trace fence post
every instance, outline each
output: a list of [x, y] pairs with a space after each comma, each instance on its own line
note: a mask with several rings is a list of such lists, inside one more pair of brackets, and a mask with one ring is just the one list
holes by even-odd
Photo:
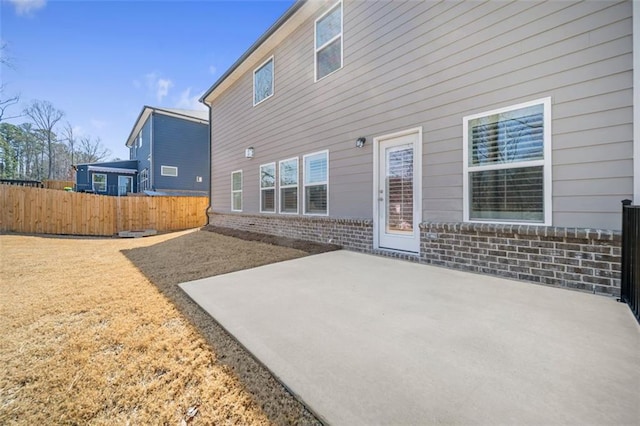
[[630, 214], [628, 206], [631, 206], [632, 201], [628, 199], [621, 200], [622, 206], [622, 217], [621, 260], [621, 294], [620, 301], [627, 303], [630, 269], [630, 255], [631, 248], [628, 243], [630, 239], [628, 234], [631, 232], [630, 225]]

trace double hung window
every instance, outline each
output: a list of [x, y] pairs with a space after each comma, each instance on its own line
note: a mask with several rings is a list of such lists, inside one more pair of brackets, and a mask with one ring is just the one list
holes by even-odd
[[464, 206], [465, 220], [474, 221], [511, 222], [551, 224], [551, 161], [550, 98], [540, 100], [463, 118], [464, 136], [464, 166], [465, 201]]
[[315, 79], [317, 81], [342, 68], [343, 52], [342, 40], [343, 36], [342, 2], [338, 2], [315, 22]]
[[304, 213], [311, 215], [328, 215], [328, 150], [316, 153], [310, 154], [304, 156]]

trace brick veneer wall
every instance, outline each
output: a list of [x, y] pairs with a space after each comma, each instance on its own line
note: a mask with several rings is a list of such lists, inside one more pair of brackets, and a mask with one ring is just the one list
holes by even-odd
[[373, 247], [373, 226], [371, 220], [363, 219], [332, 219], [324, 217], [273, 215], [227, 214], [209, 213], [209, 221], [211, 225], [293, 238], [323, 243], [330, 243], [340, 245], [346, 249], [363, 252], [371, 252]]
[[373, 224], [371, 219], [338, 219], [322, 217], [209, 213], [211, 225], [320, 242], [337, 244], [351, 250], [387, 256], [434, 265], [557, 286], [584, 290], [613, 295], [620, 295], [620, 277], [621, 233], [616, 231], [540, 226], [451, 223], [424, 223], [420, 225], [421, 251], [419, 255], [373, 249]]
[[620, 294], [620, 283], [621, 233], [614, 231], [573, 228], [517, 225], [469, 224], [463, 223], [422, 223], [421, 227], [421, 262], [475, 272], [497, 275], [503, 277], [615, 295]]

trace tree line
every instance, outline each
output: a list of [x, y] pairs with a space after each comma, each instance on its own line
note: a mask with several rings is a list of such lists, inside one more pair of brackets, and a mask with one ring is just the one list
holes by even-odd
[[42, 179], [73, 180], [74, 176], [72, 165], [95, 162], [106, 160], [111, 152], [102, 145], [101, 139], [85, 135], [78, 135], [69, 122], [62, 123], [64, 112], [56, 108], [49, 101], [33, 100], [22, 112], [21, 116], [26, 118], [25, 122], [17, 125], [5, 122], [0, 114], [0, 178], [7, 179], [42, 180]]

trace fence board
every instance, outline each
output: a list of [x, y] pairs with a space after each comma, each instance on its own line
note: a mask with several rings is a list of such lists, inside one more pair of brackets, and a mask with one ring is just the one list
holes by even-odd
[[187, 229], [203, 226], [207, 223], [206, 211], [208, 204], [208, 197], [118, 197], [18, 186], [0, 185], [0, 231], [8, 231], [28, 233], [110, 236], [122, 231], [154, 229], [160, 232]]

